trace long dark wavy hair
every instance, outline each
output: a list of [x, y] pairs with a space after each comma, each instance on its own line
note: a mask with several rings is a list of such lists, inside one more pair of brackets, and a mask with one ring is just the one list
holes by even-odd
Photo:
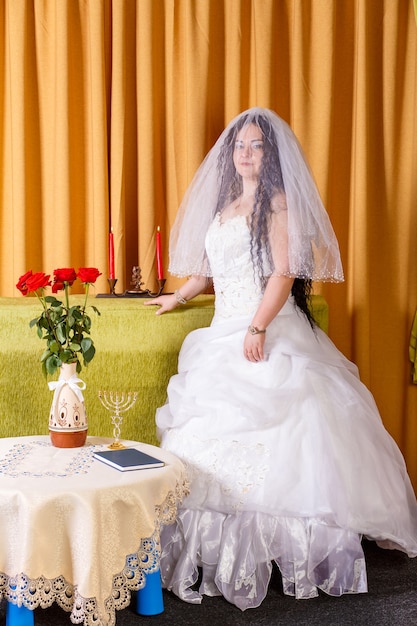
[[[258, 185], [256, 189], [252, 217], [250, 221], [250, 237], [251, 253], [254, 269], [258, 274], [262, 281], [266, 280], [263, 274], [263, 251], [265, 250], [272, 266], [272, 256], [268, 235], [273, 211], [272, 206], [272, 199], [278, 193], [285, 193], [279, 154], [279, 150], [271, 124], [268, 119], [259, 114], [255, 116], [249, 113], [242, 116], [232, 128], [226, 137], [218, 157], [218, 172], [220, 179], [220, 190], [216, 208], [216, 212], [220, 212], [242, 194], [243, 186], [241, 177], [236, 171], [233, 160], [233, 155], [236, 137], [239, 131], [247, 124], [254, 124], [259, 127], [263, 135], [263, 156], [260, 171]], [[308, 279], [295, 278], [291, 292], [297, 305], [307, 318], [313, 328], [315, 323], [309, 306], [312, 287], [312, 281]]]

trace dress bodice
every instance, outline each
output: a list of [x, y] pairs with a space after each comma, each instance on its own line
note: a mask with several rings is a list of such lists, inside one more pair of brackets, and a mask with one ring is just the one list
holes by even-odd
[[238, 215], [222, 223], [220, 219], [220, 214], [217, 214], [206, 235], [206, 250], [213, 276], [213, 280], [216, 297], [216, 317], [226, 318], [249, 315], [253, 314], [259, 304], [263, 294], [261, 280], [254, 269], [250, 249], [250, 233], [246, 217]]

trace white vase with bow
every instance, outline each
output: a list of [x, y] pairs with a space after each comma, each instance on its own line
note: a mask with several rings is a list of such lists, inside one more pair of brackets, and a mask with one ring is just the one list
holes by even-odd
[[77, 363], [63, 363], [60, 369], [59, 377], [57, 381], [52, 381], [48, 383], [49, 389], [54, 391], [54, 393], [49, 420], [49, 430], [52, 444], [57, 447], [64, 448], [80, 447], [84, 445], [86, 440], [88, 427], [88, 421], [82, 392], [86, 387], [86, 383], [77, 377], [76, 368]]

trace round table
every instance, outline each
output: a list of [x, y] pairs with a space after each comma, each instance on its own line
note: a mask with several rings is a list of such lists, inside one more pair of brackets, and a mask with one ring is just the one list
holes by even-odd
[[74, 623], [115, 625], [115, 611], [129, 606], [132, 590], [139, 590], [145, 585], [146, 575], [159, 570], [159, 526], [174, 522], [178, 504], [187, 493], [187, 481], [183, 463], [169, 452], [151, 445], [130, 441], [122, 441], [126, 446], [135, 447], [164, 461], [165, 467], [121, 472], [92, 457], [95, 451], [107, 449], [111, 439], [89, 437], [84, 447], [68, 449], [52, 447], [48, 435], [0, 439], [0, 520], [2, 531], [0, 538], [0, 594], [13, 604], [33, 609], [39, 606], [46, 608], [55, 601], [65, 610], [70, 612]]

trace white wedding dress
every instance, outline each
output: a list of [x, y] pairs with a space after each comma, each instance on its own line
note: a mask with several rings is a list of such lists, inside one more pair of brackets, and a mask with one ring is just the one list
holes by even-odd
[[[366, 568], [361, 543], [362, 535], [373, 539], [382, 547], [400, 549], [412, 557], [417, 556], [417, 504], [401, 453], [382, 423], [372, 395], [360, 381], [356, 366], [345, 358], [320, 328], [313, 330], [291, 297], [267, 329], [265, 362], [249, 363], [243, 356], [243, 339], [263, 293], [254, 276], [249, 247], [249, 231], [245, 217], [238, 216], [222, 224], [218, 216], [207, 232], [206, 245], [216, 292], [216, 310], [211, 326], [191, 332], [185, 339], [179, 358], [178, 373], [170, 379], [167, 404], [157, 410], [157, 427], [162, 446], [181, 458], [187, 464], [191, 483], [190, 495], [184, 501], [174, 525], [163, 528], [161, 567], [163, 585], [187, 602], [201, 602], [202, 595], [221, 595], [242, 609], [259, 606], [266, 594], [272, 568], [271, 561], [275, 560], [282, 574], [284, 592], [299, 598], [314, 598], [320, 589], [332, 595], [367, 591]], [[203, 568], [201, 585], [195, 589], [199, 566]]]

